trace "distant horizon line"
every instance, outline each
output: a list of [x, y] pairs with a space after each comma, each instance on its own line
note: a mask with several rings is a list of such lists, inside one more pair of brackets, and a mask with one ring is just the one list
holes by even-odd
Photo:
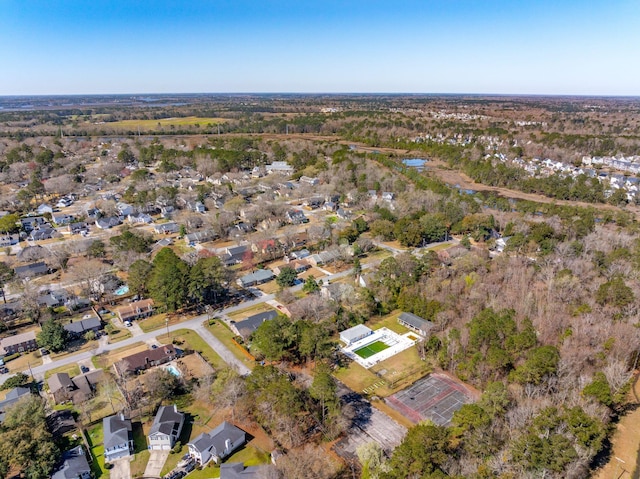
[[60, 98], [69, 97], [127, 96], [125, 97], [158, 96], [273, 96], [277, 95], [294, 96], [462, 96], [485, 97], [524, 97], [589, 98], [627, 98], [640, 99], [640, 94], [589, 94], [567, 93], [480, 93], [466, 92], [462, 93], [442, 92], [324, 92], [297, 92], [276, 91], [272, 92], [166, 92], [162, 93], [154, 92], [110, 93], [49, 93], [27, 94], [14, 94], [0, 95], [0, 99], [11, 98], [41, 98], [56, 97]]

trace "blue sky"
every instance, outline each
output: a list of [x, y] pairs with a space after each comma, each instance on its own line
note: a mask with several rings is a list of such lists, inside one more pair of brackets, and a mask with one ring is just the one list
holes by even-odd
[[511, 0], [321, 0], [173, 0], [0, 0], [0, 95], [47, 94], [203, 92], [367, 92], [640, 95], [640, 3], [636, 0]]

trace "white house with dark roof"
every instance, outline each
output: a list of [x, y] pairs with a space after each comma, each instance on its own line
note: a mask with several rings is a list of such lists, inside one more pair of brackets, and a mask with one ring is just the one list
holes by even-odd
[[126, 457], [132, 454], [134, 449], [132, 434], [132, 425], [130, 420], [125, 418], [124, 414], [120, 414], [103, 418], [103, 432], [104, 458], [106, 462]]
[[209, 433], [203, 433], [187, 444], [189, 451], [189, 455], [192, 457], [202, 466], [206, 465], [209, 461], [214, 460], [214, 462], [219, 463], [247, 442], [246, 441], [246, 433], [242, 430], [232, 424], [225, 421]]
[[171, 450], [174, 446], [181, 432], [185, 418], [184, 414], [178, 411], [175, 404], [171, 406], [161, 406], [158, 410], [155, 417], [148, 436], [149, 449], [154, 450]]

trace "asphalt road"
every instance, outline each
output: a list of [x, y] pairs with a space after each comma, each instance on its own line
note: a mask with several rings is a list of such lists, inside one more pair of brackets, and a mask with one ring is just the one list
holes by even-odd
[[[146, 333], [142, 332], [137, 328], [129, 328], [135, 336], [110, 344], [101, 344], [96, 348], [91, 350], [69, 355], [23, 371], [27, 375], [33, 374], [34, 378], [38, 380], [43, 380], [46, 372], [66, 365], [90, 360], [94, 356], [102, 353], [132, 345], [141, 342], [152, 342], [157, 336], [165, 333], [167, 328], [162, 328]], [[233, 353], [208, 330], [204, 323], [210, 318], [209, 314], [204, 314], [168, 327], [170, 332], [182, 329], [190, 329], [200, 335], [206, 343], [214, 349], [225, 362], [236, 369], [242, 375], [250, 374], [250, 369], [235, 357]], [[254, 288], [252, 290], [262, 295], [255, 299], [243, 302], [234, 306], [213, 312], [215, 315], [222, 316], [263, 303], [274, 300], [276, 295], [264, 295]], [[352, 274], [353, 270], [349, 269], [326, 277], [326, 279], [333, 281]], [[0, 385], [9, 377], [15, 373], [0, 375]], [[292, 291], [300, 290], [303, 286], [303, 282], [291, 288]], [[363, 265], [363, 269], [372, 268], [374, 264]]]

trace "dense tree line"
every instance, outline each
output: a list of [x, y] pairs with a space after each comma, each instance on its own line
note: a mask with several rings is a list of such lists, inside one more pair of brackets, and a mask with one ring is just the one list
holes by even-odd
[[215, 256], [200, 258], [192, 265], [179, 258], [170, 248], [163, 248], [156, 255], [151, 263], [141, 259], [134, 262], [129, 269], [128, 285], [131, 292], [153, 298], [156, 306], [166, 311], [174, 311], [189, 304], [213, 304], [225, 298], [227, 294], [230, 277], [229, 272], [222, 263], [219, 258]]

